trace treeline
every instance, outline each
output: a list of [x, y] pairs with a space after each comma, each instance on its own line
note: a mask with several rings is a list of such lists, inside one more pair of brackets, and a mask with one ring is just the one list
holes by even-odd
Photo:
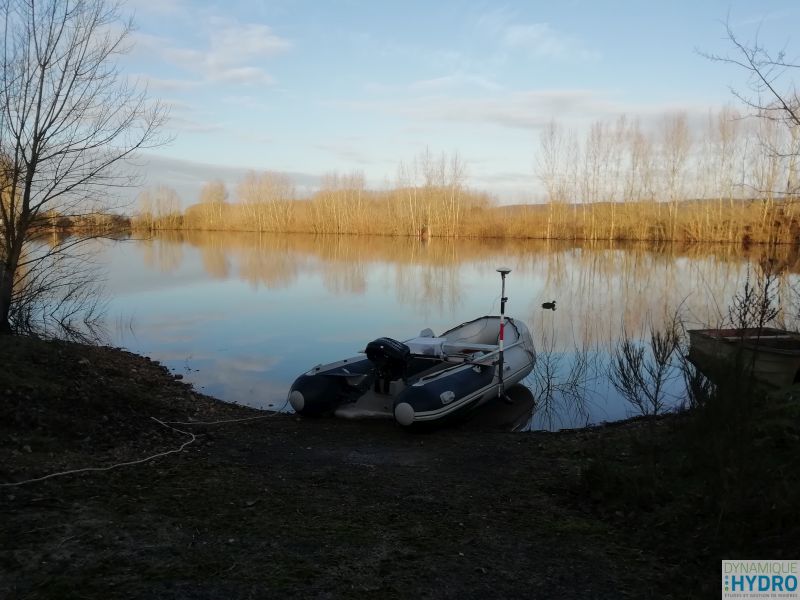
[[54, 210], [50, 210], [36, 216], [31, 225], [31, 232], [38, 236], [45, 233], [73, 234], [78, 233], [93, 235], [104, 235], [121, 233], [131, 230], [134, 220], [125, 215], [101, 211], [67, 215], [61, 214]]
[[553, 122], [541, 133], [536, 173], [546, 191], [547, 215], [544, 227], [545, 237], [573, 236], [588, 239], [632, 239], [743, 242], [795, 242], [800, 231], [794, 203], [800, 191], [800, 131], [765, 114], [743, 115], [730, 108], [710, 113], [704, 123], [691, 126], [686, 113], [664, 114], [657, 126], [646, 129], [636, 120], [632, 121], [623, 116], [612, 122], [596, 122], [581, 136]]
[[182, 212], [177, 194], [164, 186], [143, 192], [133, 227], [148, 230], [177, 229], [462, 237], [505, 237], [586, 240], [704, 241], [750, 243], [797, 243], [800, 238], [800, 219], [796, 204], [799, 181], [800, 133], [782, 128], [769, 119], [747, 119], [729, 108], [710, 115], [704, 125], [691, 128], [686, 114], [664, 115], [659, 126], [646, 129], [637, 121], [621, 117], [613, 122], [596, 122], [582, 137], [552, 122], [541, 134], [536, 172], [545, 194], [535, 203], [510, 207], [496, 206], [490, 196], [467, 188], [466, 166], [458, 154], [433, 156], [428, 151], [401, 165], [392, 190], [368, 190], [362, 173], [328, 174], [312, 197], [300, 199], [288, 175], [272, 172], [250, 173], [237, 186], [233, 200], [222, 182], [206, 183], [197, 202]]
[[145, 192], [140, 196], [138, 213], [134, 220], [134, 227], [154, 230], [169, 229], [237, 230], [242, 231], [443, 236], [450, 237], [464, 235], [471, 211], [488, 208], [492, 202], [488, 195], [470, 190], [465, 185], [465, 166], [459, 155], [435, 157], [426, 152], [407, 165], [400, 166], [396, 188], [389, 190], [371, 190], [367, 188], [363, 173], [329, 174], [323, 177], [319, 190], [309, 198], [299, 198], [289, 176], [273, 172], [250, 173], [237, 185], [235, 201], [231, 201], [224, 185], [218, 181], [207, 183], [201, 191], [199, 202], [180, 212], [180, 202], [174, 191], [163, 186]]

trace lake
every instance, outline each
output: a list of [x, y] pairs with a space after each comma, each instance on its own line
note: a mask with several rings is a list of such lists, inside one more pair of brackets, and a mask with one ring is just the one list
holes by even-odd
[[[357, 353], [376, 337], [411, 338], [428, 326], [436, 333], [478, 316], [499, 313], [500, 278], [495, 269], [503, 265], [513, 269], [507, 280], [507, 315], [527, 321], [539, 355], [537, 370], [524, 381], [540, 402], [526, 429], [557, 429], [622, 419], [637, 413], [610, 385], [606, 367], [612, 346], [625, 331], [631, 338], [642, 338], [650, 322], [658, 326], [677, 310], [688, 327], [722, 324], [729, 303], [755, 265], [769, 255], [782, 273], [779, 292], [786, 316], [797, 315], [795, 286], [798, 260], [788, 247], [743, 249], [730, 246], [623, 245], [604, 242], [582, 244], [510, 240], [471, 240], [257, 234], [213, 232], [175, 232], [152, 238], [97, 242], [96, 259], [107, 268], [109, 342], [158, 360], [206, 393], [226, 400], [259, 408], [286, 409], [285, 400], [291, 381], [310, 367]], [[683, 402], [683, 381], [677, 376], [670, 381], [667, 403], [674, 408]], [[551, 395], [543, 394], [543, 376], [557, 383]], [[557, 311], [542, 310], [541, 303], [556, 300]]]

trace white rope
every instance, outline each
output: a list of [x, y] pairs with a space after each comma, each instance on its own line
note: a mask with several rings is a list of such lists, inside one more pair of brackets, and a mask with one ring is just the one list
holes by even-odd
[[159, 453], [142, 459], [115, 464], [105, 467], [90, 467], [53, 473], [42, 477], [11, 483], [0, 483], [0, 487], [13, 487], [42, 481], [60, 476], [88, 472], [97, 472], [106, 471], [125, 466], [131, 466], [144, 463], [160, 457], [181, 452], [188, 446], [196, 441], [196, 437], [193, 433], [175, 428], [170, 425], [210, 425], [241, 422], [270, 418], [282, 413], [283, 409], [288, 405], [288, 398], [278, 410], [269, 414], [244, 418], [213, 421], [195, 421], [191, 422], [169, 421], [163, 421], [151, 416], [154, 421], [167, 428], [191, 437], [191, 439], [184, 443], [179, 448]]
[[163, 423], [179, 425], [210, 425], [232, 423], [242, 422], [273, 417], [280, 413], [276, 412], [270, 414], [238, 419], [234, 419], [213, 421], [193, 421], [189, 422], [169, 421]]
[[179, 448], [166, 451], [152, 455], [142, 459], [119, 463], [104, 467], [90, 467], [59, 472], [32, 479], [10, 483], [0, 483], [0, 487], [13, 487], [38, 482], [65, 475], [89, 472], [97, 472], [108, 471], [116, 468], [141, 464], [157, 458], [181, 452], [188, 446], [196, 441], [196, 437], [193, 433], [181, 430], [171, 426], [164, 422], [154, 417], [149, 417], [164, 427], [185, 435], [191, 436], [191, 439], [183, 443]]
[[272, 418], [280, 414], [283, 414], [284, 409], [288, 406], [289, 402], [288, 397], [281, 407], [275, 410], [271, 411], [267, 414], [244, 418], [236, 419], [231, 419], [212, 421], [193, 421], [189, 422], [173, 421], [165, 421], [164, 423], [176, 425], [211, 425], [231, 423], [243, 422], [268, 418]]

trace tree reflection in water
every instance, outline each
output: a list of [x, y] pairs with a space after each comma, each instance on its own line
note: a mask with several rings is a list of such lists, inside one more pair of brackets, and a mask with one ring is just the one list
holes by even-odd
[[[235, 310], [217, 305], [227, 323], [224, 333], [247, 329], [247, 338], [260, 331], [269, 332], [273, 343], [280, 343], [287, 315], [293, 315], [292, 348], [283, 347], [283, 356], [259, 379], [249, 367], [247, 384], [250, 395], [256, 395], [259, 384], [280, 394], [298, 373], [320, 361], [348, 355], [379, 335], [413, 336], [424, 326], [438, 331], [483, 314], [499, 312], [499, 286], [494, 269], [500, 264], [510, 266], [508, 314], [524, 319], [532, 330], [540, 354], [536, 373], [527, 383], [537, 397], [542, 427], [553, 428], [624, 416], [606, 407], [614, 393], [602, 380], [602, 363], [623, 332], [641, 340], [650, 323], [660, 328], [680, 305], [683, 322], [690, 327], [719, 326], [728, 312], [728, 303], [742, 284], [748, 267], [770, 258], [777, 272], [782, 325], [795, 326], [799, 300], [793, 290], [800, 267], [797, 251], [789, 246], [743, 248], [729, 245], [626, 244], [606, 242], [583, 243], [502, 239], [485, 240], [372, 236], [297, 235], [182, 231], [159, 233], [156, 237], [136, 243], [148, 276], [166, 284], [191, 267], [226, 289], [226, 305], [249, 307]], [[181, 315], [208, 309], [195, 295], [188, 296]], [[251, 403], [249, 397], [239, 397], [233, 383], [217, 390], [225, 398]], [[142, 339], [138, 350], [156, 355], [160, 342]], [[240, 336], [225, 343], [252, 355]], [[141, 328], [158, 315], [145, 315], [139, 309], [136, 322]], [[542, 311], [541, 303], [556, 299], [558, 311]], [[272, 358], [276, 352], [263, 343], [259, 351]], [[214, 363], [213, 348], [203, 348], [210, 365]], [[183, 333], [200, 344], [196, 331]], [[250, 319], [249, 328], [234, 319]], [[246, 294], [268, 294], [256, 300]], [[286, 315], [275, 313], [279, 304]]]

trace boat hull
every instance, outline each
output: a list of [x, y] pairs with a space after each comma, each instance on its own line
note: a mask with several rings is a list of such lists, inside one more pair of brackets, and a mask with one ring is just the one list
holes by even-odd
[[713, 372], [730, 372], [731, 367], [738, 368], [758, 382], [777, 388], [788, 386], [798, 381], [800, 374], [800, 335], [785, 330], [770, 328], [760, 329], [719, 329], [689, 330], [690, 346], [689, 358], [701, 368]]

